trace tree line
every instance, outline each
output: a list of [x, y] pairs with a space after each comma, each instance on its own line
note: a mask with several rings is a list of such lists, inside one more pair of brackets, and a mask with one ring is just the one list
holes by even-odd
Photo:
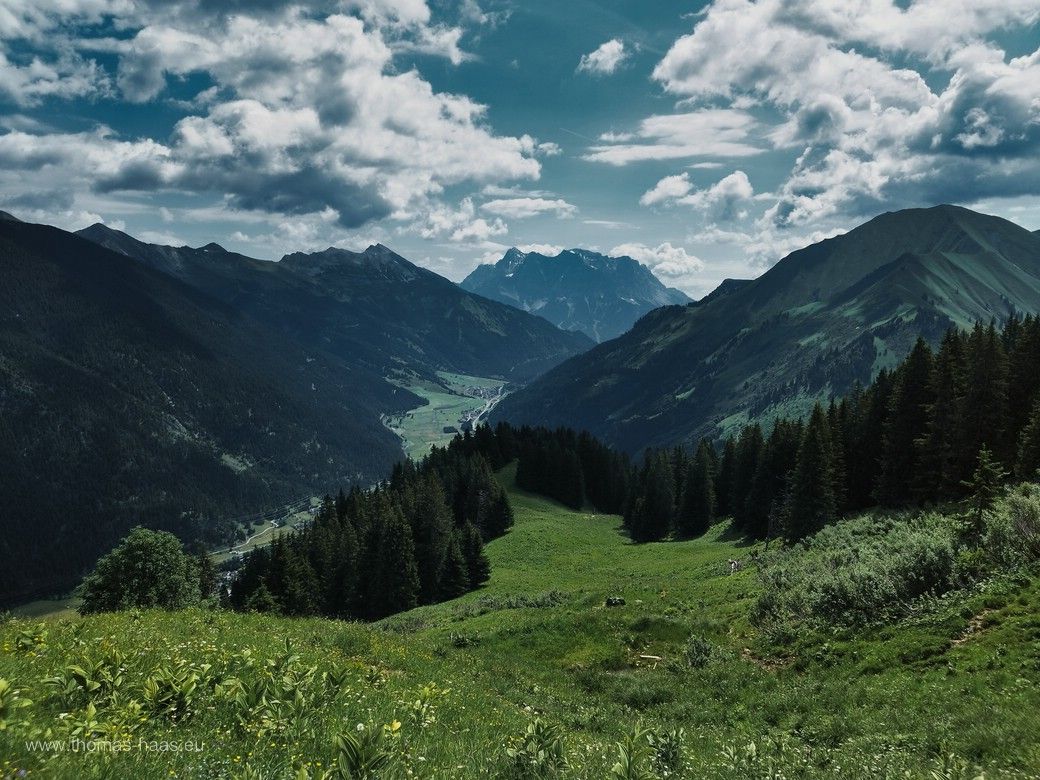
[[778, 418], [767, 432], [757, 423], [722, 441], [721, 453], [706, 439], [691, 453], [682, 448], [648, 452], [635, 477], [624, 515], [626, 527], [636, 541], [700, 535], [718, 517], [731, 516], [736, 529], [753, 538], [781, 536], [793, 541], [814, 533], [840, 516], [874, 506], [905, 507], [959, 500], [991, 483], [1013, 477], [1020, 480], [1037, 479], [1040, 458], [1040, 318], [1011, 318], [1002, 329], [977, 323], [969, 332], [951, 327], [936, 350], [921, 338], [897, 368], [882, 371], [866, 388], [858, 385], [842, 400], [816, 405], [806, 421]]
[[454, 598], [482, 585], [491, 574], [483, 543], [504, 533], [513, 523], [512, 511], [487, 459], [476, 452], [466, 452], [457, 446], [435, 450], [419, 464], [408, 461], [396, 465], [389, 480], [368, 491], [355, 487], [333, 499], [327, 496], [311, 522], [295, 532], [279, 537], [270, 546], [251, 552], [231, 585], [229, 603], [234, 609], [372, 620], [417, 606]]

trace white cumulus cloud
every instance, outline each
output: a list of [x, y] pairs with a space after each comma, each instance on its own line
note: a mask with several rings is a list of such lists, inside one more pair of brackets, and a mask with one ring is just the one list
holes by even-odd
[[608, 75], [614, 73], [627, 57], [628, 53], [622, 40], [614, 38], [604, 43], [591, 52], [582, 56], [577, 67], [577, 71], [603, 75]]

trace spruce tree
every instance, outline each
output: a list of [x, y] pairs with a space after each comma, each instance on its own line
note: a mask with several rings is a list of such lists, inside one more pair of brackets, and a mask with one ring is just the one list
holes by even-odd
[[451, 599], [462, 595], [470, 589], [470, 580], [467, 562], [460, 545], [457, 531], [454, 531], [449, 542], [444, 562], [443, 570], [440, 580], [440, 598], [445, 599]]
[[764, 448], [747, 501], [746, 518], [746, 533], [753, 538], [766, 538], [771, 528], [775, 527], [778, 504], [783, 504], [789, 474], [794, 468], [801, 439], [801, 427], [798, 423], [781, 419], [776, 422]]
[[1008, 410], [1008, 364], [1002, 341], [992, 324], [986, 327], [976, 324], [967, 340], [967, 352], [965, 388], [959, 411], [960, 416], [958, 450], [959, 456], [958, 477], [962, 482], [968, 480], [976, 464], [977, 455], [984, 446], [1000, 463], [1014, 463], [1013, 448], [1008, 440], [1009, 415]]
[[731, 516], [733, 512], [731, 504], [731, 499], [733, 492], [733, 481], [736, 459], [736, 444], [733, 437], [728, 437], [724, 443], [722, 456], [720, 460], [716, 478], [715, 490], [717, 502], [717, 515], [722, 516]]
[[743, 429], [737, 442], [735, 455], [729, 503], [735, 526], [746, 531], [747, 521], [747, 498], [751, 490], [764, 444], [761, 426], [753, 423]]
[[950, 328], [945, 335], [935, 358], [929, 382], [931, 399], [928, 409], [928, 418], [924, 434], [915, 441], [917, 467], [913, 479], [913, 491], [918, 500], [935, 500], [956, 492], [958, 481], [956, 477], [957, 441], [962, 399], [964, 394], [965, 350], [963, 334], [958, 330]]
[[684, 470], [686, 474], [681, 503], [676, 519], [676, 526], [679, 537], [690, 538], [702, 535], [708, 530], [714, 520], [715, 506], [714, 477], [711, 453], [713, 448], [709, 440], [704, 439], [700, 443], [693, 459]]
[[993, 456], [988, 447], [983, 444], [978, 453], [976, 467], [970, 479], [964, 481], [963, 485], [968, 491], [967, 503], [970, 511], [971, 529], [971, 541], [976, 544], [982, 539], [984, 520], [984, 513], [991, 505], [999, 493], [1007, 474]]
[[465, 556], [470, 586], [474, 588], [478, 587], [490, 579], [491, 569], [490, 563], [485, 552], [482, 538], [480, 532], [474, 525], [467, 523], [463, 528], [460, 543], [463, 554]]
[[375, 566], [368, 584], [368, 603], [365, 608], [370, 617], [378, 618], [415, 607], [420, 593], [420, 582], [416, 563], [411, 529], [399, 509], [395, 508], [386, 515], [378, 532], [374, 552]]
[[826, 417], [821, 407], [817, 404], [805, 429], [792, 476], [786, 511], [786, 536], [791, 540], [798, 540], [819, 530], [834, 519], [836, 508], [833, 486], [832, 452]]
[[917, 471], [917, 441], [926, 435], [929, 409], [935, 400], [932, 391], [933, 358], [931, 349], [923, 339], [919, 338], [910, 354], [897, 371], [887, 418], [884, 428], [880, 483], [878, 489], [878, 501], [889, 506], [902, 506], [910, 502], [914, 495], [914, 476]]
[[453, 521], [440, 480], [430, 472], [416, 486], [414, 505], [410, 511], [414, 550], [420, 585], [419, 598], [422, 603], [434, 603], [439, 599], [441, 591], [439, 580], [445, 563]]
[[672, 469], [667, 455], [663, 453], [648, 453], [642, 477], [642, 495], [631, 521], [630, 532], [634, 541], [643, 542], [659, 540], [665, 538], [672, 528], [675, 502]]
[[1040, 481], [1040, 397], [1034, 406], [1030, 417], [1019, 438], [1017, 459], [1015, 473], [1017, 478], [1024, 481]]

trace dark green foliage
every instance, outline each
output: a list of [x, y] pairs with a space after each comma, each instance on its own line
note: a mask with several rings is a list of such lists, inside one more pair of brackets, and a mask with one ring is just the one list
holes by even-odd
[[461, 548], [466, 560], [467, 571], [470, 585], [475, 588], [480, 586], [490, 578], [491, 570], [490, 563], [483, 548], [483, 542], [479, 530], [471, 523], [466, 523], [462, 531]]
[[445, 600], [455, 598], [464, 594], [470, 590], [471, 584], [468, 565], [459, 540], [459, 534], [456, 530], [452, 535], [448, 545], [440, 580], [440, 597]]
[[1008, 392], [1009, 363], [1000, 335], [992, 323], [986, 327], [976, 323], [967, 340], [964, 393], [961, 399], [958, 449], [959, 479], [967, 479], [973, 471], [977, 454], [984, 445], [1002, 463], [1013, 463], [1012, 447], [1013, 433], [1009, 428], [1010, 422]]
[[790, 481], [790, 490], [785, 511], [786, 521], [785, 533], [789, 539], [796, 540], [816, 532], [832, 521], [836, 512], [836, 503], [834, 489], [832, 443], [826, 417], [821, 407], [816, 405], [803, 435]]
[[987, 446], [983, 445], [978, 453], [976, 467], [970, 479], [963, 483], [969, 494], [967, 500], [973, 525], [971, 529], [972, 541], [977, 543], [982, 536], [983, 516], [984, 512], [989, 509], [1000, 492], [1004, 481], [1008, 475], [995, 459]]
[[1015, 473], [1018, 478], [1024, 480], [1040, 480], [1040, 398], [1038, 398], [1031, 415], [1019, 438], [1017, 463]]
[[931, 349], [923, 339], [918, 339], [913, 350], [896, 373], [894, 386], [882, 441], [881, 477], [878, 489], [878, 499], [885, 505], [896, 506], [905, 504], [912, 499], [917, 463], [917, 441], [926, 435], [928, 424], [928, 414], [936, 396], [932, 393], [933, 361]]
[[725, 441], [717, 472], [715, 490], [717, 501], [717, 511], [720, 516], [728, 516], [732, 514], [731, 498], [733, 491], [732, 487], [736, 460], [736, 444], [733, 438], [729, 437]]
[[625, 517], [625, 524], [634, 541], [641, 542], [660, 540], [666, 537], [672, 531], [675, 511], [674, 475], [668, 452], [647, 453], [644, 465], [639, 475], [637, 493], [638, 497]]
[[715, 494], [714, 483], [715, 477], [713, 463], [714, 449], [709, 441], [702, 440], [692, 461], [686, 469], [685, 479], [681, 495], [681, 504], [676, 516], [676, 530], [680, 537], [689, 538], [701, 535], [707, 531], [715, 518]]
[[159, 532], [137, 527], [114, 549], [99, 560], [93, 572], [84, 580], [81, 593], [83, 600], [80, 610], [83, 614], [114, 611], [136, 607], [149, 608], [180, 609], [197, 604], [201, 598], [199, 569], [196, 557], [185, 552], [179, 540], [168, 532]]
[[[459, 437], [459, 444], [435, 450], [419, 464], [406, 461], [395, 466], [390, 480], [367, 492], [354, 487], [348, 494], [341, 491], [335, 500], [327, 497], [309, 525], [249, 554], [234, 581], [229, 601], [232, 608], [259, 611], [274, 610], [290, 615], [320, 614], [331, 617], [377, 619], [414, 606], [455, 597], [486, 582], [491, 570], [483, 548], [484, 541], [502, 533], [512, 524], [512, 514], [503, 491], [486, 460], [473, 444], [474, 437]], [[485, 437], [481, 445], [490, 447]]]
[[780, 530], [775, 524], [785, 504], [789, 475], [794, 468], [802, 436], [801, 423], [778, 419], [764, 447], [749, 494], [746, 499], [746, 533], [753, 538], [764, 538], [777, 535]]
[[945, 495], [955, 495], [960, 489], [957, 473], [957, 450], [961, 403], [964, 393], [966, 344], [964, 334], [952, 329], [945, 336], [934, 361], [929, 382], [931, 403], [928, 409], [925, 432], [915, 443], [916, 454], [915, 493], [919, 499], [933, 500]]
[[421, 590], [421, 585], [415, 557], [415, 547], [408, 524], [399, 510], [391, 510], [380, 524], [372, 553], [373, 564], [369, 573], [366, 608], [369, 617], [376, 618], [416, 607]]
[[[1040, 465], [1040, 400], [1035, 400], [1031, 415], [1018, 408], [1022, 399], [1038, 396], [1035, 359], [1040, 339], [1040, 322], [1035, 316], [1022, 319], [1010, 318], [1001, 332], [993, 325], [977, 325], [967, 334], [953, 329], [946, 333], [936, 356], [922, 338], [894, 372], [881, 371], [873, 383], [864, 389], [857, 384], [841, 402], [815, 407], [807, 425], [778, 418], [764, 445], [758, 425], [746, 426], [736, 438], [727, 439], [715, 482], [720, 515], [728, 507], [736, 527], [754, 538], [770, 537], [781, 519], [785, 536], [793, 541], [815, 533], [839, 515], [873, 506], [875, 502], [898, 507], [959, 499], [970, 493], [977, 538], [983, 511], [1014, 467], [1019, 479], [1034, 478]], [[636, 489], [629, 506], [637, 507], [643, 494]], [[747, 475], [752, 462], [756, 471], [748, 486]]]
[[748, 524], [748, 503], [747, 498], [751, 491], [764, 445], [762, 430], [757, 423], [743, 429], [736, 443], [730, 491], [729, 504], [734, 521], [738, 528], [746, 529]]

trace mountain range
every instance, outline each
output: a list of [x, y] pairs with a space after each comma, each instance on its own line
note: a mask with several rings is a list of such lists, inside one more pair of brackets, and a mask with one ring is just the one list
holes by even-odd
[[488, 298], [510, 304], [525, 311], [537, 314], [563, 329], [581, 331], [599, 342], [615, 338], [630, 329], [637, 320], [651, 310], [666, 305], [687, 303], [691, 300], [684, 292], [664, 286], [649, 269], [630, 257], [610, 257], [583, 249], [565, 250], [552, 257], [535, 252], [525, 253], [513, 247], [495, 265], [480, 265], [460, 283], [463, 288]]
[[415, 265], [383, 245], [374, 245], [359, 253], [333, 247], [317, 253], [292, 253], [275, 262], [257, 260], [224, 250], [216, 243], [199, 248], [150, 245], [99, 223], [80, 231], [79, 235], [190, 284], [309, 347], [325, 350], [382, 375], [414, 374], [436, 383], [435, 370], [504, 378], [512, 382], [526, 382], [558, 362], [593, 345], [582, 334], [562, 332], [542, 319], [464, 291], [447, 279]]
[[231, 518], [351, 484], [368, 484], [385, 477], [402, 454], [401, 442], [382, 420], [425, 403], [395, 380], [400, 376], [436, 377], [438, 371], [457, 371], [521, 381], [592, 344], [586, 336], [561, 331], [540, 318], [472, 294], [378, 245], [358, 254], [340, 250], [290, 255], [277, 263], [251, 259], [211, 244], [200, 248], [154, 246], [96, 224], [76, 235], [48, 226], [23, 223], [7, 215], [0, 221], [0, 459], [5, 465], [0, 487], [0, 557], [19, 562], [19, 576], [3, 578], [0, 603], [68, 588], [135, 523], [161, 528], [211, 544], [224, 540], [238, 527]]
[[886, 213], [845, 234], [792, 253], [754, 281], [729, 280], [700, 302], [657, 309], [644, 316], [629, 332], [564, 363], [503, 401], [496, 409], [492, 419], [583, 428], [627, 451], [723, 436], [752, 420], [766, 422], [778, 415], [802, 416], [816, 400], [839, 395], [902, 358], [920, 335], [935, 344], [949, 325], [968, 326], [976, 321], [1005, 320], [1011, 315], [1040, 312], [1040, 237], [1008, 221], [950, 205]]

